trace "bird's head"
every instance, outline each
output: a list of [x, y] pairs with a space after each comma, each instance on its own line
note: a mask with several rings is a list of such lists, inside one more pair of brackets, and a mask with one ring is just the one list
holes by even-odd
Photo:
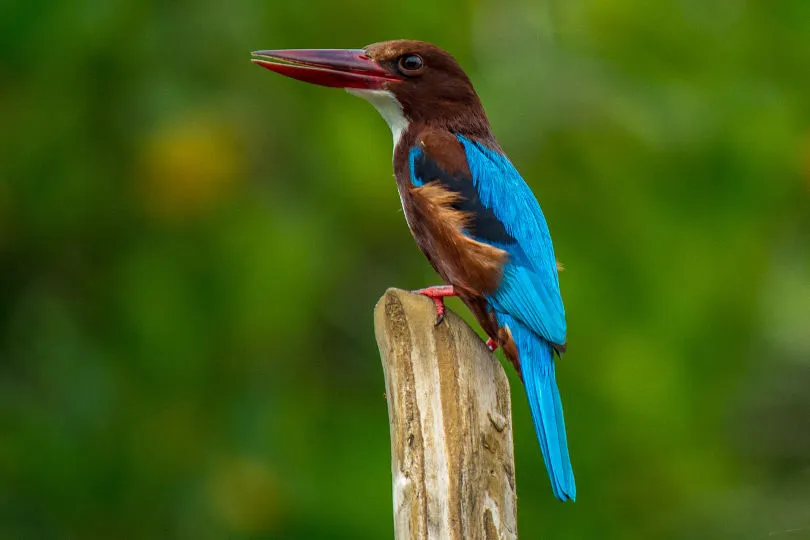
[[413, 123], [429, 125], [472, 136], [485, 135], [490, 129], [479, 99], [469, 79], [457, 62], [450, 54], [429, 43], [410, 40], [397, 40], [373, 44], [361, 49], [317, 49], [257, 51], [253, 53], [253, 62], [274, 72], [310, 83], [332, 87], [340, 87], [371, 102], [391, 126], [396, 141], [404, 130]]

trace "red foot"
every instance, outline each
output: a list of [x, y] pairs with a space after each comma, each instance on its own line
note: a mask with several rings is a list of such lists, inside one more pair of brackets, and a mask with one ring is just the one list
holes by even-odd
[[458, 296], [452, 285], [443, 285], [439, 286], [433, 286], [413, 291], [411, 292], [426, 296], [434, 301], [437, 315], [437, 320], [435, 324], [437, 326], [443, 321], [446, 310], [443, 300], [445, 297]]
[[490, 337], [487, 341], [486, 344], [489, 350], [494, 352], [498, 347], [498, 346], [494, 339]]

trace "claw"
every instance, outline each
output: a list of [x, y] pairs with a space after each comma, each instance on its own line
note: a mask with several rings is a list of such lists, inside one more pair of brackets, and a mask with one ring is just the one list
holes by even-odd
[[491, 337], [487, 340], [486, 345], [490, 351], [494, 352], [498, 347], [498, 345], [493, 338], [492, 339]]
[[455, 296], [457, 295], [452, 285], [444, 285], [442, 286], [434, 286], [412, 291], [413, 293], [426, 296], [434, 301], [437, 317], [435, 324], [435, 326], [439, 326], [444, 321], [446, 309], [443, 299], [449, 296]]
[[434, 326], [438, 327], [443, 321], [445, 316], [446, 308], [443, 302], [443, 298], [439, 297], [431, 297], [435, 305], [437, 315], [437, 319]]

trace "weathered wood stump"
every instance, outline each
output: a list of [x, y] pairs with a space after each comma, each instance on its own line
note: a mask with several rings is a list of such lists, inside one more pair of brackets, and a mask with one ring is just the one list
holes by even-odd
[[509, 382], [502, 367], [476, 333], [456, 314], [448, 311], [443, 323], [437, 326], [434, 304], [429, 298], [396, 289], [388, 289], [375, 308], [375, 330], [385, 376], [391, 439], [395, 538], [399, 540], [422, 539], [517, 539], [516, 495]]

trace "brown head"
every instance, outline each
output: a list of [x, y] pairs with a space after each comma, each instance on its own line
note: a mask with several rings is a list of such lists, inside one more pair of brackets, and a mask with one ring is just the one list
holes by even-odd
[[474, 137], [488, 137], [489, 125], [479, 99], [469, 79], [457, 62], [450, 54], [430, 43], [410, 40], [397, 40], [373, 44], [359, 50], [295, 50], [261, 51], [253, 53], [253, 62], [278, 73], [307, 82], [332, 87], [341, 87], [368, 100], [375, 106], [390, 125], [396, 142], [404, 130], [414, 124], [435, 127]]

